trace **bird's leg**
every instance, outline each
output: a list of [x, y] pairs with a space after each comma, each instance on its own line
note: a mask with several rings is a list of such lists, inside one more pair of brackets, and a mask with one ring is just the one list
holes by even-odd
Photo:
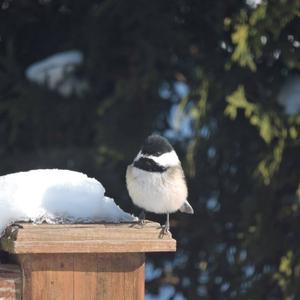
[[167, 213], [167, 215], [166, 222], [164, 226], [163, 231], [164, 234], [168, 234], [170, 231], [169, 232], [170, 227], [169, 218], [169, 213]]
[[138, 219], [139, 217], [139, 223], [142, 225], [144, 225], [145, 221], [145, 211], [143, 210], [142, 209], [141, 214], [140, 212]]

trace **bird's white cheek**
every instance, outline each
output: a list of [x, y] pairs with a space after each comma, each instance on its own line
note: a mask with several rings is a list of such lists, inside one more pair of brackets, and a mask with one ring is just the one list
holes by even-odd
[[159, 156], [155, 156], [149, 155], [151, 156], [144, 156], [146, 157], [153, 160], [154, 161], [161, 166], [167, 167], [176, 166], [180, 164], [180, 163], [179, 159], [175, 151], [173, 149], [173, 151], [165, 153]]

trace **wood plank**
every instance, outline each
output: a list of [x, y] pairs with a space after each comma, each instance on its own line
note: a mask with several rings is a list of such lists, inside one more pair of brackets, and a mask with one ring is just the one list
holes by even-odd
[[[101, 224], [97, 225], [81, 226], [77, 225], [52, 225], [46, 224], [36, 225], [22, 224], [23, 228], [17, 229], [17, 232], [14, 231], [14, 236], [10, 239], [19, 241], [26, 240], [63, 240], [73, 240], [74, 238], [77, 240], [102, 239], [111, 239], [112, 237], [116, 239], [129, 236], [133, 239], [137, 239], [143, 236], [147, 236], [147, 238], [157, 238], [160, 236], [161, 230], [159, 223], [149, 222], [143, 226], [134, 223], [132, 224], [115, 224], [105, 225]], [[167, 235], [160, 238], [167, 238]]]
[[44, 224], [40, 225], [24, 224], [22, 229], [14, 227], [11, 234], [6, 234], [1, 240], [2, 249], [8, 252], [17, 254], [36, 253], [98, 253], [121, 252], [151, 252], [176, 251], [176, 242], [171, 235], [161, 235], [160, 224], [148, 221], [144, 227], [135, 223], [129, 224], [85, 224], [63, 225], [56, 225]]
[[68, 243], [63, 241], [51, 242], [13, 242], [12, 247], [3, 249], [11, 253], [19, 254], [34, 253], [109, 253], [114, 252], [118, 253], [131, 252], [171, 252], [176, 250], [176, 241], [173, 240], [169, 241], [163, 240], [159, 241], [155, 240], [154, 241], [148, 240], [139, 240], [137, 241], [124, 240], [120, 241], [98, 241], [74, 242], [72, 241]]
[[100, 299], [97, 296], [97, 282], [98, 278], [97, 277], [98, 273], [97, 266], [97, 254], [74, 254], [74, 300], [93, 300]]
[[24, 273], [24, 279], [23, 300], [36, 299], [42, 300], [65, 299], [87, 300], [92, 299], [99, 299], [103, 300], [120, 299], [140, 300], [144, 299], [144, 266], [145, 258], [143, 253], [108, 253], [104, 254], [49, 254], [19, 255], [19, 259]]
[[74, 262], [73, 255], [53, 254], [40, 254], [36, 255], [24, 255], [20, 260], [24, 274], [23, 299], [26, 300], [34, 299], [45, 300], [70, 299], [74, 299], [74, 282], [73, 278], [74, 266]]
[[[143, 258], [143, 263], [141, 264], [140, 265], [135, 272], [136, 274], [136, 278], [140, 279], [136, 281], [136, 284], [134, 290], [135, 299], [144, 299], [145, 291], [145, 258]], [[145, 255], [143, 254], [142, 254], [143, 256]], [[141, 279], [142, 277], [142, 281]]]
[[[139, 281], [138, 280], [138, 278], [136, 278], [136, 273], [135, 271], [131, 271], [126, 268], [127, 266], [127, 261], [124, 260], [122, 261], [124, 273], [124, 289], [126, 293], [126, 299], [136, 299], [134, 289], [135, 291], [136, 286], [135, 282]], [[131, 260], [135, 258], [136, 254], [132, 254], [133, 258], [131, 258]]]
[[97, 299], [106, 300], [116, 299], [125, 300], [129, 299], [132, 300], [140, 300], [144, 299], [144, 259], [144, 254], [138, 253], [125, 253], [119, 254], [114, 253], [110, 254], [98, 254], [98, 276]]
[[97, 270], [98, 274], [97, 283], [97, 299], [105, 300], [109, 300], [112, 299], [111, 296], [111, 274], [110, 272], [112, 268], [112, 261], [110, 258], [110, 254], [104, 255], [106, 254], [98, 254], [97, 257]]
[[99, 299], [103, 300], [120, 299], [140, 300], [144, 299], [144, 264], [145, 258], [143, 253], [108, 253], [106, 254], [50, 254], [20, 255], [20, 260], [24, 273], [24, 300], [35, 299], [43, 300], [66, 299], [86, 300]]
[[145, 255], [142, 253], [135, 253], [137, 254], [130, 256], [132, 257], [128, 257], [127, 261], [129, 262], [129, 266], [130, 267], [125, 270], [125, 283], [126, 299], [133, 299], [137, 300], [144, 299], [144, 292], [145, 276], [144, 271]]
[[122, 254], [124, 255], [117, 255], [115, 254], [110, 256], [111, 264], [110, 263], [111, 269], [109, 272], [111, 278], [110, 281], [111, 286], [110, 291], [111, 291], [110, 295], [110, 299], [116, 299], [125, 300], [129, 298], [126, 298], [125, 289], [125, 273], [128, 268], [130, 263], [130, 259], [126, 253]]
[[2, 248], [16, 256], [22, 268], [23, 274], [23, 300], [37, 299], [42, 300], [62, 299], [89, 300], [99, 299], [104, 300], [143, 300], [145, 291], [144, 272], [145, 252], [176, 251], [176, 242], [171, 235], [161, 235], [161, 229], [158, 223], [146, 222], [145, 227], [135, 223], [117, 224], [58, 224], [54, 225], [46, 224], [39, 225], [27, 224], [22, 224], [23, 228], [13, 227], [7, 230], [1, 241]]
[[39, 224], [35, 224], [28, 222], [18, 222], [18, 227], [23, 227], [19, 229], [28, 229], [37, 230], [42, 228], [47, 229], [51, 228], [52, 229], [68, 228], [66, 229], [75, 228], [100, 228], [104, 229], [111, 228], [133, 228], [138, 229], [157, 228], [161, 228], [161, 225], [159, 223], [148, 220], [145, 220], [145, 222], [142, 226], [141, 224], [137, 222], [123, 223], [91, 223], [59, 224], [51, 224], [45, 223]]
[[22, 280], [22, 276], [21, 271], [19, 266], [7, 264], [8, 265], [1, 265], [0, 263], [0, 299], [11, 300], [21, 300]]
[[[84, 229], [84, 235], [83, 233], [83, 229], [77, 228], [70, 230], [62, 228], [58, 229], [47, 229], [47, 235], [44, 236], [45, 230], [21, 230], [18, 234], [16, 239], [20, 242], [21, 241], [58, 241], [65, 240], [63, 241], [82, 240], [84, 241], [89, 240], [95, 240], [99, 239], [103, 240], [118, 239], [129, 237], [130, 239], [137, 240], [142, 238], [147, 239], [154, 239], [159, 238], [159, 232], [152, 230], [146, 229], [144, 230], [128, 231], [128, 229], [122, 229], [118, 230], [114, 228], [103, 229], [99, 230], [99, 228], [94, 229], [92, 228], [88, 228]], [[166, 239], [167, 237], [166, 235], [161, 239]]]
[[23, 282], [22, 289], [22, 300], [28, 300], [32, 299], [31, 295], [32, 293], [31, 282], [32, 282], [31, 269], [31, 255], [19, 255], [18, 254], [17, 259], [22, 269], [23, 277], [22, 284]]

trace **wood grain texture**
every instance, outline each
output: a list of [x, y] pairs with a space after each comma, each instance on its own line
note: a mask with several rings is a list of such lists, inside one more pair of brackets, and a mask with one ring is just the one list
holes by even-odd
[[33, 299], [44, 300], [64, 299], [77, 300], [123, 300], [131, 299], [134, 300], [140, 300], [144, 299], [144, 264], [145, 258], [143, 253], [106, 253], [104, 254], [49, 254], [19, 255], [19, 261], [24, 271], [23, 300], [29, 300]]
[[135, 223], [117, 224], [85, 224], [63, 225], [53, 225], [45, 224], [37, 225], [22, 223], [23, 228], [16, 228], [11, 232], [7, 231], [5, 235], [1, 240], [1, 245], [4, 250], [8, 252], [17, 254], [36, 253], [107, 253], [118, 252], [122, 253], [127, 252], [151, 252], [176, 251], [176, 242], [171, 235], [162, 235], [161, 226], [157, 223], [147, 221], [144, 226]]
[[0, 263], [0, 299], [9, 300], [21, 300], [22, 275], [21, 272], [20, 267], [16, 265], [1, 265]]
[[99, 254], [97, 259], [98, 267], [98, 274], [97, 299], [102, 299], [106, 300], [115, 299], [125, 300], [130, 299], [136, 300], [140, 299], [144, 299], [144, 266], [145, 258], [143, 253], [134, 253], [130, 254], [126, 253], [120, 254]]
[[97, 254], [88, 254], [90, 255], [82, 254], [74, 254], [74, 300], [97, 300], [97, 282], [98, 278], [97, 261]]
[[162, 235], [160, 224], [147, 221], [144, 226], [135, 223], [119, 224], [85, 224], [63, 225], [51, 225], [47, 224], [37, 225], [22, 223], [20, 229], [17, 225], [7, 229], [5, 235], [1, 240], [1, 245], [3, 249], [15, 256], [21, 267], [23, 276], [22, 281], [22, 294], [23, 300], [117, 300], [144, 300], [145, 284], [144, 266], [146, 252], [176, 251], [176, 242], [171, 235]]
[[23, 271], [23, 300], [36, 299], [43, 300], [70, 299], [74, 299], [74, 260], [73, 256], [61, 254], [52, 255], [50, 254], [40, 254], [36, 255], [22, 255], [18, 257]]

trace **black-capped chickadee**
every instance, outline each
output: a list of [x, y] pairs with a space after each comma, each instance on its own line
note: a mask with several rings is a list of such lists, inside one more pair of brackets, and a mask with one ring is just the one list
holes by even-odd
[[[164, 137], [157, 135], [150, 135], [145, 141], [140, 151], [135, 158], [132, 164], [127, 167], [126, 178], [127, 188], [133, 203], [144, 210], [160, 214], [167, 214], [167, 219], [164, 228], [165, 233], [169, 231], [169, 214], [178, 210], [185, 213], [194, 214], [193, 209], [187, 200], [188, 193], [183, 170], [177, 155], [170, 143]], [[145, 217], [143, 210], [139, 218], [142, 224]]]

